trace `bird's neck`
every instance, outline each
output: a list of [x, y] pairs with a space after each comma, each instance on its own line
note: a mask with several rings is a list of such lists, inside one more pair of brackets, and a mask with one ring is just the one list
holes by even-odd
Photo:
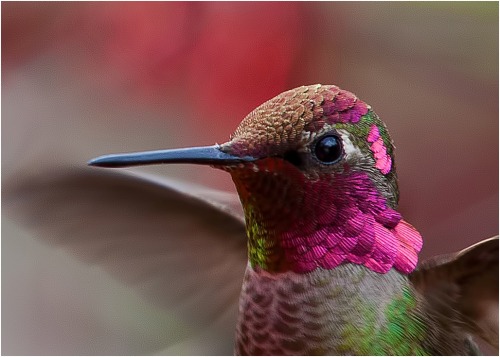
[[335, 183], [319, 181], [307, 189], [302, 190], [302, 195], [291, 200], [278, 197], [273, 200], [272, 192], [264, 192], [265, 185], [260, 185], [258, 190], [253, 190], [251, 195], [247, 195], [243, 186], [238, 189], [244, 206], [248, 241], [248, 254], [251, 265], [273, 273], [289, 271], [300, 273], [308, 273], [318, 268], [331, 269], [346, 263], [360, 264], [377, 273], [386, 273], [392, 268], [406, 274], [410, 273], [416, 266], [418, 253], [422, 246], [422, 238], [416, 230], [402, 219], [401, 215], [389, 206], [366, 175], [360, 173], [336, 177]]

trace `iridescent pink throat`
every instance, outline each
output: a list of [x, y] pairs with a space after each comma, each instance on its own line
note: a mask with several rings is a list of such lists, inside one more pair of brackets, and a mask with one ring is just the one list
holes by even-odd
[[[367, 174], [363, 172], [350, 172], [336, 175], [333, 183], [331, 179], [319, 179], [313, 182], [305, 182], [304, 177], [289, 170], [289, 175], [280, 175], [280, 180], [269, 171], [264, 170], [264, 166], [288, 165], [269, 158], [259, 163], [260, 168], [258, 176], [254, 173], [244, 177], [232, 175], [237, 187], [245, 209], [249, 242], [249, 258], [251, 263], [269, 271], [291, 270], [300, 273], [307, 273], [319, 267], [327, 269], [331, 269], [348, 262], [363, 265], [377, 273], [385, 273], [393, 267], [406, 275], [415, 269], [418, 259], [418, 254], [422, 246], [422, 238], [416, 229], [402, 219], [400, 214], [388, 206], [385, 198], [381, 196]], [[283, 192], [294, 192], [293, 198], [282, 196]]]

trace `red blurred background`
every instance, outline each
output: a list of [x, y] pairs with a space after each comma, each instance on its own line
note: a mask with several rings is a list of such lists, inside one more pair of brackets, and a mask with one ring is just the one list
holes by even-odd
[[[492, 2], [452, 3], [260, 2], [256, 3], [206, 2], [111, 2], [2, 2], [2, 163], [4, 183], [28, 175], [49, 175], [54, 166], [83, 166], [89, 158], [108, 153], [211, 144], [225, 141], [243, 117], [257, 105], [287, 89], [312, 83], [334, 84], [351, 91], [371, 105], [388, 126], [397, 147], [396, 155], [401, 195], [400, 209], [406, 218], [422, 232], [425, 240], [423, 256], [454, 251], [498, 233], [498, 4]], [[43, 338], [28, 328], [32, 317], [17, 313], [33, 303], [20, 296], [33, 293], [46, 294], [33, 286], [33, 279], [40, 283], [75, 263], [61, 253], [37, 246], [37, 239], [4, 217], [2, 266], [3, 352], [8, 354], [85, 353], [85, 331], [64, 331], [68, 345], [57, 350], [52, 340], [62, 334], [56, 327]], [[233, 190], [229, 176], [206, 167], [173, 166], [143, 169], [221, 189]], [[122, 349], [101, 340], [97, 353], [153, 353], [158, 347]], [[86, 276], [85, 267], [79, 267], [74, 276]], [[42, 316], [37, 323], [42, 324], [57, 318]], [[69, 294], [66, 303], [75, 297]]]

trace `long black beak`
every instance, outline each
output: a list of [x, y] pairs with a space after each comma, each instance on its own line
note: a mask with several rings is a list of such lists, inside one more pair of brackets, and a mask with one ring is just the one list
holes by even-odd
[[213, 146], [197, 147], [177, 149], [139, 152], [135, 153], [115, 154], [101, 156], [93, 159], [88, 162], [89, 165], [94, 166], [113, 168], [121, 167], [171, 163], [185, 163], [200, 164], [222, 166], [247, 162], [256, 161], [253, 157], [248, 156], [240, 157], [229, 154], [221, 151], [219, 144]]

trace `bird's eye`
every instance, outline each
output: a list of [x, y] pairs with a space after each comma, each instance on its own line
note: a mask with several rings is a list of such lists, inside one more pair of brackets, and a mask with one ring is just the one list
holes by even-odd
[[314, 153], [317, 159], [323, 163], [330, 164], [337, 162], [341, 157], [343, 152], [342, 147], [341, 141], [339, 137], [335, 135], [327, 135], [318, 140], [315, 145], [314, 149]]

